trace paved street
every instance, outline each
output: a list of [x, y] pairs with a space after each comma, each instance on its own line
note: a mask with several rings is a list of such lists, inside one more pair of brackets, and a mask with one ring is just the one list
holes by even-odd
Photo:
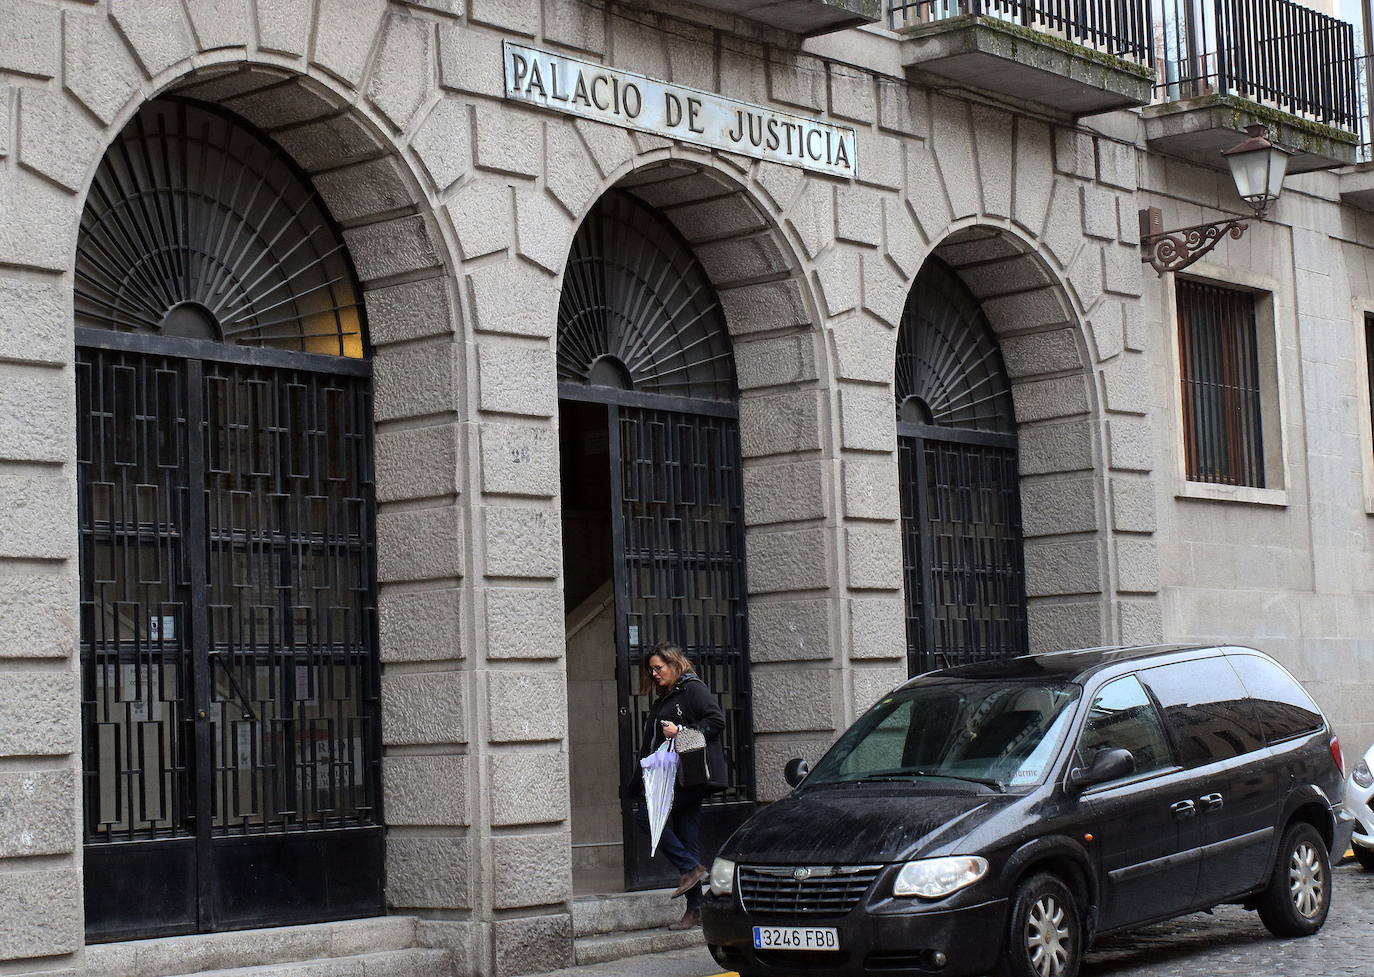
[[[1352, 863], [1336, 868], [1335, 902], [1327, 924], [1315, 938], [1282, 941], [1271, 938], [1255, 915], [1234, 907], [1221, 907], [1213, 914], [1198, 914], [1101, 941], [1088, 956], [1080, 977], [1177, 977], [1185, 973], [1219, 977], [1360, 977], [1374, 973], [1374, 876]], [[548, 977], [711, 977], [721, 972], [703, 947], [690, 950], [638, 957], [601, 965], [561, 971]]]

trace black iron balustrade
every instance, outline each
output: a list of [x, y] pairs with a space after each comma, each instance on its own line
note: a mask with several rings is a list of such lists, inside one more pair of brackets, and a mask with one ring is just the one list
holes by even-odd
[[981, 16], [1000, 20], [1143, 65], [1153, 65], [1150, 0], [919, 0], [912, 2], [889, 2], [889, 27], [895, 31], [965, 16]]
[[1156, 89], [1161, 100], [1175, 100], [1210, 94], [1233, 95], [1318, 123], [1353, 132], [1360, 131], [1360, 107], [1354, 26], [1290, 0], [1163, 0], [1159, 42], [1162, 49], [1161, 76]]

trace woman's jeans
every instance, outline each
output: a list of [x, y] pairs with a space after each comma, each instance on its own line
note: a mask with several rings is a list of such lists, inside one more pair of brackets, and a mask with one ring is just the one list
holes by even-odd
[[[682, 875], [701, 865], [700, 830], [703, 795], [700, 791], [688, 788], [675, 794], [672, 807], [658, 844], [658, 851], [664, 855]], [[685, 893], [687, 909], [699, 909], [704, 897], [699, 884]], [[636, 808], [636, 821], [647, 836], [651, 831], [646, 806], [641, 802]]]

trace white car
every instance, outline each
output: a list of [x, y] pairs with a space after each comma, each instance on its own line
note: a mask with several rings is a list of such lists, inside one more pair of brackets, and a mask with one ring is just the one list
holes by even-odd
[[1356, 858], [1364, 869], [1374, 872], [1374, 746], [1371, 746], [1360, 761], [1355, 764], [1347, 780], [1344, 803], [1347, 814], [1356, 821], [1356, 825], [1352, 839], [1352, 847]]

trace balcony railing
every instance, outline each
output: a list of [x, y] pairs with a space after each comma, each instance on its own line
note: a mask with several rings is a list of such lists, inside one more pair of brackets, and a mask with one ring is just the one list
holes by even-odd
[[1161, 78], [1157, 92], [1167, 101], [1207, 94], [1234, 95], [1319, 123], [1352, 132], [1359, 131], [1359, 104], [1354, 26], [1289, 0], [1163, 0]]
[[920, 0], [913, 2], [892, 1], [889, 5], [889, 27], [894, 30], [902, 30], [963, 16], [978, 15], [1025, 27], [1051, 37], [1058, 37], [1076, 44], [1142, 65], [1152, 65], [1150, 0]]

